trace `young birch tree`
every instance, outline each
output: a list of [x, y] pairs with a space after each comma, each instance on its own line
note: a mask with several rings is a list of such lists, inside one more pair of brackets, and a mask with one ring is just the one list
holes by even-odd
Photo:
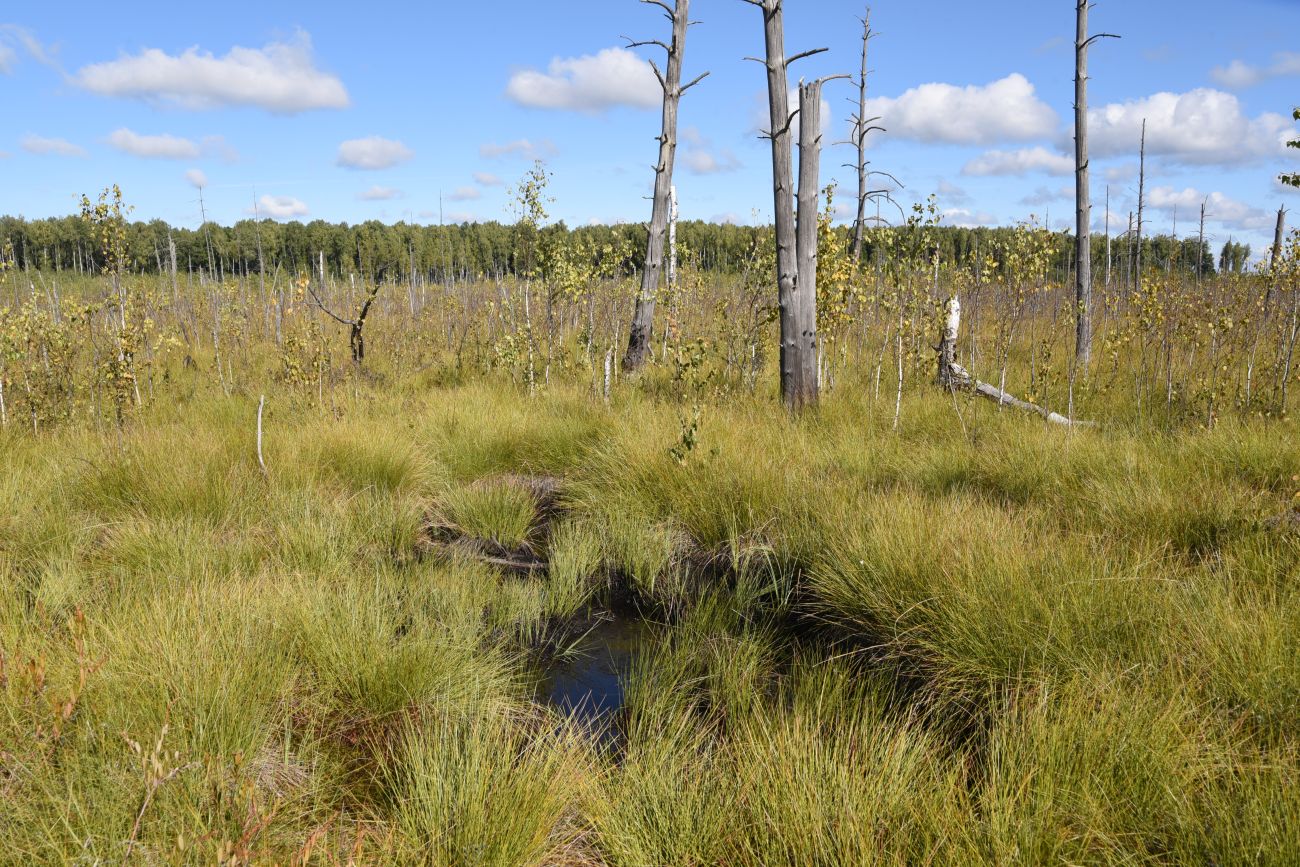
[[654, 194], [645, 261], [640, 288], [635, 305], [626, 354], [622, 363], [626, 371], [634, 371], [644, 364], [651, 345], [656, 297], [664, 269], [666, 238], [670, 216], [679, 106], [682, 95], [710, 74], [705, 72], [684, 86], [681, 82], [684, 49], [687, 32], [691, 23], [689, 19], [689, 0], [676, 0], [675, 8], [660, 0], [640, 0], [645, 3], [661, 7], [672, 26], [671, 45], [658, 40], [629, 41], [629, 47], [658, 46], [667, 52], [667, 65], [663, 71], [651, 60], [651, 66], [663, 91], [662, 116], [659, 156], [655, 169]]

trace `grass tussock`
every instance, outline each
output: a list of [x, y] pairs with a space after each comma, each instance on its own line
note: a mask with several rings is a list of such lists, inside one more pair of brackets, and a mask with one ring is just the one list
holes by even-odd
[[[71, 423], [39, 439], [0, 434], [0, 831], [3, 863], [301, 863], [699, 865], [710, 864], [1285, 864], [1300, 860], [1300, 535], [1274, 519], [1291, 511], [1300, 459], [1288, 421], [1223, 420], [1213, 430], [1110, 427], [1064, 432], [982, 405], [907, 395], [897, 432], [891, 404], [842, 385], [817, 414], [792, 421], [759, 397], [733, 396], [704, 410], [689, 454], [679, 452], [680, 408], [648, 386], [619, 392], [611, 406], [561, 386], [532, 398], [492, 379], [436, 389], [398, 379], [364, 385], [331, 412], [290, 398], [269, 400], [263, 476], [250, 438], [255, 401], [239, 394], [146, 411], [118, 431]], [[627, 677], [617, 745], [609, 746], [538, 702], [536, 651], [591, 612], [630, 601], [656, 620]], [[546, 563], [544, 573], [512, 574], [483, 561], [491, 553], [524, 552]], [[479, 544], [445, 557], [425, 556], [430, 525]]]

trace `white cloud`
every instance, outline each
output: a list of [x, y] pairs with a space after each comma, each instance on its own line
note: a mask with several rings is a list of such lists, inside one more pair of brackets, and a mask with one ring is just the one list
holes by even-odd
[[1030, 173], [1044, 173], [1056, 176], [1068, 175], [1074, 171], [1074, 161], [1072, 157], [1053, 152], [1041, 146], [1010, 151], [991, 150], [968, 162], [962, 169], [962, 174], [970, 176], [1023, 176]]
[[53, 155], [69, 157], [87, 157], [87, 151], [81, 147], [59, 138], [49, 138], [28, 134], [23, 137], [20, 143], [23, 149], [29, 153], [40, 155]]
[[701, 175], [716, 174], [733, 172], [741, 168], [741, 163], [731, 151], [723, 149], [715, 153], [707, 150], [689, 149], [683, 153], [682, 160], [687, 169], [694, 174]]
[[9, 159], [12, 155], [8, 152], [4, 151], [0, 151], [0, 159]]
[[1274, 228], [1276, 215], [1231, 198], [1218, 191], [1207, 194], [1190, 187], [1180, 190], [1166, 186], [1152, 188], [1146, 195], [1146, 205], [1155, 210], [1171, 214], [1176, 208], [1183, 220], [1192, 221], [1198, 219], [1201, 205], [1205, 203], [1207, 221], [1215, 222], [1238, 231], [1266, 232]]
[[1020, 204], [1035, 207], [1039, 207], [1059, 201], [1072, 199], [1075, 192], [1073, 187], [1067, 186], [1058, 187], [1054, 190], [1044, 186], [1040, 186], [1032, 193], [1020, 199]]
[[200, 147], [191, 140], [166, 134], [156, 135], [140, 135], [127, 128], [120, 128], [109, 135], [107, 140], [110, 145], [118, 150], [138, 157], [154, 159], [193, 159], [200, 156]]
[[1205, 165], [1236, 165], [1246, 161], [1277, 158], [1284, 153], [1284, 143], [1292, 122], [1280, 114], [1266, 113], [1252, 119], [1245, 114], [1237, 97], [1221, 91], [1202, 88], [1183, 93], [1162, 92], [1140, 99], [1105, 106], [1088, 112], [1092, 152], [1095, 156], [1134, 155], [1138, 152], [1143, 121], [1146, 120], [1146, 146], [1148, 155], [1166, 157], [1176, 162]]
[[996, 217], [990, 213], [980, 211], [976, 212], [963, 208], [952, 208], [942, 212], [943, 219], [948, 224], [966, 228], [995, 225], [999, 222]]
[[506, 96], [519, 105], [544, 109], [600, 113], [619, 106], [647, 109], [660, 107], [663, 94], [649, 63], [626, 48], [607, 48], [595, 54], [574, 58], [554, 58], [545, 73], [535, 70], [523, 70], [512, 75], [506, 89]]
[[448, 200], [456, 202], [473, 201], [481, 198], [482, 194], [478, 188], [471, 186], [465, 186], [457, 189], [448, 195]]
[[517, 156], [529, 161], [549, 158], [555, 156], [557, 152], [555, 145], [549, 140], [544, 139], [535, 143], [527, 139], [520, 139], [504, 144], [486, 143], [480, 146], [480, 155], [485, 158], [493, 159], [508, 156]]
[[137, 98], [197, 110], [234, 106], [255, 106], [277, 114], [294, 114], [310, 110], [347, 108], [350, 101], [345, 87], [337, 77], [316, 68], [309, 35], [300, 31], [292, 41], [270, 43], [259, 50], [235, 46], [222, 58], [194, 46], [175, 56], [158, 49], [147, 49], [136, 55], [85, 66], [72, 79], [82, 88], [104, 96]]
[[475, 182], [481, 186], [485, 187], [504, 186], [504, 181], [498, 176], [490, 173], [482, 172], [476, 172], [473, 176]]
[[384, 201], [396, 199], [402, 197], [402, 192], [395, 188], [376, 185], [358, 194], [358, 198], [363, 201]]
[[184, 176], [187, 182], [195, 188], [202, 189], [208, 185], [208, 179], [205, 173], [199, 169], [195, 168], [187, 171]]
[[[942, 178], [937, 183], [935, 191], [940, 199], [956, 205], [966, 204], [970, 201], [970, 197], [966, 190]], [[854, 215], [856, 218], [856, 207], [854, 207]]]
[[339, 147], [337, 161], [338, 166], [362, 170], [378, 170], [387, 169], [408, 161], [414, 156], [413, 152], [400, 141], [389, 140], [376, 136], [345, 141]]
[[1259, 84], [1270, 79], [1282, 77], [1300, 76], [1300, 53], [1292, 52], [1278, 52], [1273, 57], [1273, 62], [1267, 66], [1255, 66], [1240, 60], [1234, 60], [1226, 67], [1218, 66], [1211, 70], [1210, 76], [1218, 85], [1234, 90], [1245, 89]]
[[1036, 96], [1034, 87], [1023, 75], [1016, 73], [983, 86], [974, 85], [962, 87], [944, 83], [929, 83], [910, 89], [896, 98], [877, 98], [868, 100], [867, 117], [880, 116], [878, 124], [885, 127], [891, 137], [918, 141], [978, 145], [1046, 138], [1054, 135], [1058, 126], [1058, 117], [1055, 111]]
[[445, 219], [448, 224], [476, 223], [481, 220], [477, 215], [467, 212], [453, 211], [445, 214]]
[[741, 168], [741, 163], [731, 151], [724, 148], [714, 151], [709, 140], [701, 134], [697, 127], [689, 126], [680, 133], [685, 146], [680, 157], [682, 162], [691, 173], [702, 175], [732, 172]]
[[18, 46], [39, 63], [57, 69], [57, 66], [44, 45], [28, 29], [12, 24], [0, 23], [0, 74], [11, 74], [19, 61]]
[[277, 196], [263, 195], [258, 201], [257, 212], [259, 216], [266, 216], [276, 219], [285, 219], [307, 215], [309, 211], [308, 206], [300, 200], [289, 196]]
[[1106, 180], [1113, 183], [1132, 180], [1137, 178], [1140, 169], [1139, 164], [1134, 162], [1106, 167], [1103, 172], [1103, 175]]

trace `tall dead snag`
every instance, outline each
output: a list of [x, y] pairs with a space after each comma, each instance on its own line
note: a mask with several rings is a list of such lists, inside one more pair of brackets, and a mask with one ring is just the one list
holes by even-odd
[[1136, 250], [1133, 268], [1133, 287], [1135, 291], [1141, 291], [1142, 253], [1143, 231], [1144, 223], [1143, 216], [1145, 180], [1145, 141], [1146, 119], [1143, 118], [1140, 146], [1139, 183], [1137, 210], [1136, 237]]
[[856, 169], [858, 185], [857, 204], [852, 251], [852, 255], [855, 265], [860, 262], [865, 230], [866, 206], [873, 193], [868, 189], [869, 175], [866, 154], [866, 138], [871, 131], [883, 131], [883, 127], [871, 126], [880, 117], [866, 118], [868, 62], [869, 41], [875, 36], [870, 26], [870, 6], [862, 20], [863, 28], [860, 75], [857, 81], [858, 91], [857, 111], [852, 119], [853, 141], [857, 151]]
[[816, 402], [818, 389], [817, 283], [819, 231], [821, 124], [821, 93], [824, 80], [820, 79], [809, 83], [799, 83], [799, 185], [797, 199], [796, 253], [797, 265], [797, 279], [793, 301], [795, 306], [794, 325], [795, 351], [791, 360], [794, 367], [798, 397], [795, 406]]
[[681, 79], [685, 41], [689, 25], [689, 0], [676, 0], [675, 9], [662, 0], [640, 0], [645, 3], [661, 7], [672, 26], [671, 45], [658, 40], [629, 41], [629, 47], [658, 46], [667, 52], [667, 63], [664, 72], [651, 60], [651, 66], [663, 92], [662, 115], [659, 156], [655, 169], [654, 194], [645, 263], [629, 336], [628, 347], [623, 363], [625, 370], [634, 371], [643, 365], [649, 352], [652, 337], [655, 302], [664, 268], [666, 238], [670, 216], [672, 181], [677, 141], [677, 124], [680, 99], [685, 92], [709, 75], [707, 71], [683, 87]]
[[[796, 227], [792, 172], [791, 128], [794, 118], [789, 109], [788, 66], [798, 60], [828, 50], [823, 47], [784, 57], [783, 0], [743, 0], [763, 11], [766, 55], [762, 62], [767, 71], [770, 120], [769, 137], [772, 148], [775, 233], [781, 340], [780, 373], [782, 399], [790, 410], [797, 410], [816, 403], [818, 390], [816, 371], [817, 350], [815, 276], [804, 283], [800, 275], [799, 228], [803, 228], [812, 239], [804, 243], [804, 261], [810, 261], [815, 275], [816, 254], [817, 181], [820, 141], [820, 82], [800, 88], [801, 107], [811, 101], [813, 112], [801, 117], [801, 149], [807, 141], [812, 164], [801, 166], [801, 182], [811, 183], [810, 188], [800, 190], [801, 197], [811, 196], [811, 217]], [[801, 200], [800, 213], [806, 209]]]
[[1086, 370], [1090, 360], [1092, 341], [1092, 299], [1090, 169], [1088, 146], [1087, 88], [1088, 82], [1088, 50], [1092, 43], [1103, 38], [1118, 38], [1111, 34], [1088, 35], [1088, 14], [1090, 7], [1088, 0], [1077, 0], [1075, 102], [1076, 240], [1076, 362]]

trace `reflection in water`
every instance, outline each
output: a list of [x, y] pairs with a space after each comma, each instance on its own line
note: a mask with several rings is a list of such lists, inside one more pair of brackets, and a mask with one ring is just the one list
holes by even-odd
[[602, 741], [612, 740], [616, 735], [614, 724], [617, 713], [623, 706], [625, 681], [645, 631], [642, 621], [624, 618], [610, 618], [597, 621], [564, 657], [556, 660], [548, 668], [541, 688], [547, 703], [577, 720]]

